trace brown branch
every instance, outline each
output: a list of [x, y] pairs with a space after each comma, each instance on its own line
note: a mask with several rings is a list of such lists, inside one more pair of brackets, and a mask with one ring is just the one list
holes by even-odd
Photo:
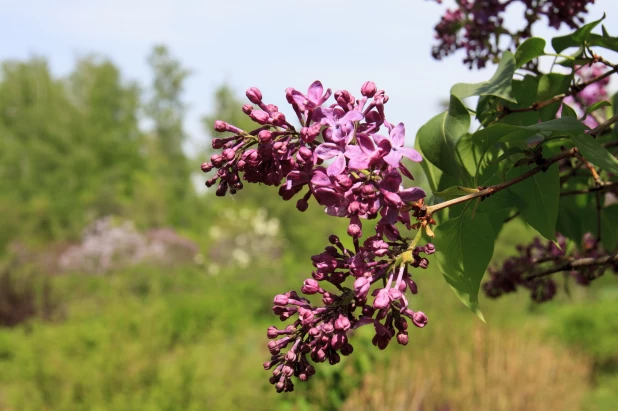
[[529, 275], [525, 277], [525, 280], [530, 280], [550, 275], [558, 272], [576, 270], [580, 268], [595, 266], [602, 266], [618, 262], [618, 254], [617, 254], [596, 258], [581, 258], [568, 261], [560, 265], [541, 271]]
[[600, 134], [601, 134], [606, 130], [612, 125], [618, 121], [618, 115], [614, 115], [614, 116], [605, 121], [595, 128], [591, 130], [588, 134], [593, 136], [595, 138]]
[[593, 165], [584, 158], [581, 154], [582, 153], [576, 153], [575, 155], [586, 167], [590, 172], [592, 175], [594, 182], [596, 186], [601, 186], [604, 184], [596, 170]]
[[618, 181], [614, 182], [606, 183], [600, 186], [597, 186], [584, 189], [574, 190], [561, 192], [560, 195], [562, 196], [581, 195], [599, 192], [599, 193], [609, 191], [613, 189], [618, 189]]
[[544, 160], [543, 164], [531, 169], [517, 177], [513, 179], [484, 189], [477, 192], [453, 199], [432, 206], [428, 206], [426, 210], [426, 216], [430, 217], [435, 212], [453, 205], [465, 202], [476, 198], [489, 196], [520, 182], [540, 172], [546, 171], [549, 166], [563, 159], [575, 156], [576, 152], [577, 154], [579, 150], [575, 147], [571, 149]]

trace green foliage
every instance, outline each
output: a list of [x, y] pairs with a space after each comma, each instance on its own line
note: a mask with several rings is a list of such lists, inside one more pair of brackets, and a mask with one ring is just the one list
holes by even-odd
[[572, 134], [570, 137], [575, 145], [587, 159], [595, 165], [606, 171], [610, 172], [614, 174], [618, 174], [618, 160], [605, 147], [589, 134], [583, 133], [578, 134]]
[[534, 59], [544, 55], [545, 54], [544, 50], [546, 43], [544, 39], [536, 37], [532, 37], [525, 40], [517, 49], [514, 56], [516, 63], [515, 68], [520, 68], [526, 64]]
[[516, 67], [515, 58], [511, 52], [505, 52], [500, 60], [498, 67], [494, 75], [489, 81], [480, 83], [472, 84], [461, 83], [454, 85], [451, 89], [451, 94], [461, 99], [472, 96], [495, 96], [514, 103], [518, 103], [513, 96], [511, 84]]
[[418, 130], [417, 138], [420, 147], [425, 158], [443, 171], [457, 177], [464, 179], [467, 173], [464, 168], [459, 157], [453, 158], [453, 153], [456, 152], [455, 148], [458, 139], [466, 133], [470, 125], [470, 116], [467, 109], [457, 97], [451, 95], [449, 110], [434, 117], [422, 127]]
[[552, 39], [552, 46], [557, 53], [560, 53], [570, 47], [582, 47], [588, 45], [592, 45], [605, 47], [606, 45], [605, 40], [606, 36], [601, 36], [591, 33], [594, 28], [603, 20], [605, 19], [605, 13], [602, 18], [587, 24], [581, 27], [572, 33], [564, 36], [556, 37]]
[[[551, 241], [555, 239], [555, 229], [558, 213], [560, 193], [560, 181], [558, 169], [558, 165], [554, 164], [545, 171], [534, 175], [510, 187], [509, 187], [512, 203], [517, 206], [525, 220], [542, 235]], [[534, 167], [533, 165], [514, 168], [507, 174], [507, 179], [510, 180], [517, 178]]]
[[467, 210], [460, 216], [449, 220], [439, 225], [435, 231], [436, 237], [434, 241], [437, 248], [442, 251], [436, 255], [437, 262], [446, 280], [463, 303], [483, 321], [485, 321], [478, 304], [478, 294], [482, 278], [492, 256], [495, 238], [491, 223], [485, 213], [478, 213], [474, 214], [471, 210]]

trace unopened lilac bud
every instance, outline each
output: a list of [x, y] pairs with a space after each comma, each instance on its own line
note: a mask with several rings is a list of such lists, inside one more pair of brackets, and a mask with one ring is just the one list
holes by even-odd
[[329, 364], [332, 365], [338, 364], [340, 362], [340, 358], [339, 354], [335, 352], [331, 352], [331, 353], [329, 356]]
[[226, 131], [228, 124], [225, 122], [220, 120], [216, 120], [214, 124], [214, 130], [218, 132], [222, 132]]
[[272, 124], [276, 126], [281, 126], [285, 124], [286, 123], [286, 119], [284, 114], [280, 112], [275, 112], [271, 115], [272, 119]]
[[343, 107], [347, 107], [348, 104], [353, 104], [354, 102], [354, 97], [346, 90], [340, 90], [335, 93], [335, 99], [339, 105]]
[[425, 247], [425, 254], [430, 255], [434, 253], [435, 251], [435, 246], [431, 243], [427, 243]]
[[315, 375], [315, 368], [311, 365], [307, 365], [306, 369], [305, 367], [305, 372], [308, 376], [312, 376]]
[[301, 212], [303, 212], [307, 210], [309, 205], [307, 200], [306, 200], [303, 198], [302, 198], [298, 200], [296, 204], [296, 208]]
[[385, 289], [381, 289], [377, 291], [377, 294], [374, 300], [373, 307], [376, 309], [384, 309], [388, 307], [391, 301], [389, 297], [388, 291]]
[[389, 297], [392, 301], [396, 301], [402, 298], [402, 293], [396, 288], [392, 288], [388, 291]]
[[291, 377], [294, 373], [294, 369], [291, 367], [287, 365], [284, 365], [282, 369], [282, 374], [288, 377]]
[[418, 289], [417, 285], [414, 281], [410, 279], [408, 282], [408, 286], [410, 290], [410, 292], [414, 295], [418, 293]]
[[269, 114], [266, 112], [262, 110], [253, 110], [250, 114], [251, 119], [259, 124], [263, 125], [268, 123], [270, 118]]
[[353, 215], [350, 220], [350, 223], [347, 230], [348, 235], [355, 238], [358, 238], [362, 236], [362, 229], [361, 231], [362, 226], [359, 218], [357, 215]]
[[423, 328], [427, 323], [428, 319], [426, 315], [422, 312], [418, 311], [413, 314], [412, 319], [414, 325], [420, 328]]
[[321, 363], [319, 362], [324, 362], [326, 358], [326, 354], [322, 349], [318, 349], [311, 352], [311, 359], [316, 362]]
[[277, 338], [279, 334], [278, 330], [276, 327], [272, 326], [270, 326], [267, 331], [267, 338], [272, 339]]
[[331, 234], [328, 239], [330, 243], [335, 245], [340, 243], [340, 241], [339, 237], [333, 234]]
[[403, 333], [398, 333], [397, 336], [397, 342], [401, 345], [407, 345], [409, 341], [408, 335]]
[[401, 208], [403, 205], [403, 203], [400, 197], [395, 193], [385, 190], [381, 190], [384, 199], [386, 204], [391, 207], [397, 208]]
[[211, 163], [216, 167], [219, 168], [224, 164], [225, 160], [220, 154], [213, 154], [210, 159]]
[[228, 148], [229, 149], [225, 149], [222, 153], [222, 156], [228, 161], [233, 159], [234, 158], [236, 153], [234, 149]]
[[296, 354], [292, 351], [291, 350], [287, 352], [285, 356], [286, 361], [293, 362], [294, 362], [296, 358]]
[[289, 298], [289, 297], [284, 294], [279, 294], [274, 297], [274, 305], [280, 306], [284, 306], [288, 304]]
[[337, 330], [346, 332], [350, 329], [351, 325], [349, 319], [345, 316], [341, 314], [340, 314], [336, 321], [335, 322], [334, 326]]
[[323, 281], [325, 278], [326, 274], [320, 271], [316, 271], [318, 272], [312, 272], [312, 276], [315, 280], [319, 281]]
[[366, 298], [371, 286], [371, 283], [367, 278], [363, 277], [359, 277], [359, 278], [355, 280], [353, 287], [355, 292], [356, 297], [362, 299]]
[[347, 356], [353, 353], [353, 347], [351, 344], [347, 343], [341, 347], [340, 352], [342, 355]]
[[364, 305], [362, 309], [362, 315], [368, 317], [372, 317], [375, 312], [375, 310], [372, 306], [368, 305]]
[[227, 193], [228, 187], [223, 181], [222, 183], [220, 183], [215, 193], [217, 197], [223, 197]]
[[254, 109], [254, 107], [250, 104], [244, 104], [242, 107], [242, 109], [243, 113], [249, 115]]
[[258, 138], [260, 143], [265, 144], [269, 143], [272, 139], [272, 133], [268, 130], [261, 130], [258, 134]]
[[419, 267], [425, 269], [428, 267], [429, 263], [428, 259], [424, 258], [421, 258], [419, 263]]
[[322, 300], [323, 304], [328, 306], [332, 305], [335, 301], [333, 297], [330, 293], [326, 292], [323, 295]]
[[338, 350], [343, 346], [346, 341], [345, 339], [345, 335], [340, 333], [334, 333], [331, 338], [330, 340], [330, 344], [333, 349]]
[[308, 294], [310, 295], [319, 292], [320, 288], [320, 287], [317, 281], [313, 279], [306, 279], [301, 290], [304, 294]]
[[376, 85], [375, 83], [371, 81], [367, 81], [362, 85], [361, 90], [361, 94], [366, 97], [370, 98], [374, 96], [377, 90]]
[[254, 87], [249, 87], [251, 88], [247, 89], [246, 94], [247, 98], [253, 103], [259, 105], [262, 101], [262, 94], [260, 90], [258, 88]]
[[310, 161], [313, 157], [313, 151], [310, 149], [304, 146], [303, 146], [299, 148], [298, 153], [302, 159], [306, 161]]
[[278, 354], [280, 352], [280, 348], [278, 343], [276, 342], [278, 341], [269, 341], [268, 344], [268, 348], [271, 354], [274, 355]]
[[213, 165], [212, 163], [208, 162], [203, 162], [201, 166], [201, 170], [206, 173], [212, 170], [214, 166]]
[[330, 333], [334, 332], [334, 325], [330, 322], [326, 322], [328, 323], [323, 323], [321, 328], [322, 332], [326, 334], [332, 334]]

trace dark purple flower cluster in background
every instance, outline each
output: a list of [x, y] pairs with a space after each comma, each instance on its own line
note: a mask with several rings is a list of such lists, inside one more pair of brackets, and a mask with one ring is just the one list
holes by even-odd
[[[304, 381], [316, 371], [308, 361], [338, 363], [341, 356], [353, 352], [348, 340], [348, 331], [371, 323], [375, 329], [374, 345], [383, 350], [394, 336], [400, 344], [408, 344], [407, 318], [420, 328], [426, 324], [428, 318], [421, 312], [414, 312], [410, 307], [405, 291], [416, 294], [417, 288], [409, 273], [410, 268], [427, 268], [428, 260], [419, 254], [432, 254], [435, 250], [432, 244], [420, 247], [411, 246], [401, 235], [396, 225], [401, 222], [407, 229], [421, 228], [419, 223], [412, 224], [411, 217], [417, 216], [426, 193], [419, 187], [403, 188], [403, 176], [413, 180], [412, 174], [401, 162], [404, 157], [416, 162], [423, 160], [418, 152], [405, 146], [405, 126], [387, 121], [384, 108], [389, 97], [372, 82], [363, 83], [360, 100], [346, 90], [336, 91], [333, 104], [326, 104], [332, 94], [330, 89], [325, 90], [319, 81], [314, 81], [305, 93], [288, 87], [286, 97], [300, 124], [299, 129], [295, 128], [277, 106], [264, 103], [261, 91], [254, 87], [245, 92], [251, 104], [245, 104], [242, 109], [257, 125], [254, 130], [246, 131], [222, 121], [215, 122], [215, 131], [233, 133], [233, 136], [213, 139], [212, 146], [219, 152], [201, 167], [205, 173], [216, 169], [216, 174], [205, 183], [209, 187], [217, 184], [216, 195], [221, 196], [239, 191], [245, 182], [278, 186], [280, 196], [286, 201], [305, 191], [295, 204], [298, 210], [305, 211], [311, 196], [330, 215], [349, 219], [347, 233], [352, 239], [354, 250], [345, 249], [337, 236], [332, 235], [324, 252], [313, 257], [314, 272], [300, 290], [306, 295], [321, 295], [322, 306], [312, 304], [310, 300], [292, 291], [275, 297], [273, 311], [283, 322], [294, 316], [296, 320], [284, 329], [269, 328], [271, 360], [263, 365], [273, 371], [271, 381], [279, 392], [293, 390], [292, 375]], [[377, 219], [374, 232], [361, 243], [363, 220]], [[353, 282], [351, 289], [342, 285], [349, 279]], [[377, 281], [383, 285], [370, 291]], [[285, 354], [280, 351], [291, 345]], [[374, 297], [368, 305], [368, 296]]]
[[[574, 29], [584, 22], [583, 16], [587, 11], [587, 5], [595, 0], [456, 0], [457, 8], [453, 9], [448, 9], [435, 28], [438, 44], [433, 47], [431, 55], [438, 60], [461, 49], [465, 50], [466, 54], [464, 61], [471, 68], [475, 66], [479, 68], [485, 67], [487, 61], [498, 58], [504, 50], [504, 41], [500, 41], [501, 36], [507, 36], [513, 41], [506, 49], [516, 47], [519, 41], [531, 36], [531, 27], [544, 14], [547, 18], [550, 26], [558, 29], [563, 23]], [[504, 27], [504, 14], [509, 6], [518, 2], [525, 6], [524, 15], [527, 25], [518, 31], [513, 32]], [[434, 0], [440, 4], [441, 0]]]
[[[566, 263], [582, 258], [596, 258], [608, 255], [601, 243], [590, 232], [584, 235], [579, 249], [567, 255], [566, 251], [566, 238], [558, 232], [556, 241], [559, 247], [553, 242], [542, 243], [539, 238], [535, 238], [533, 242], [527, 246], [517, 245], [519, 256], [512, 257], [505, 260], [499, 269], [493, 268], [488, 269], [490, 280], [483, 284], [483, 289], [489, 298], [497, 298], [504, 294], [514, 292], [521, 286], [530, 290], [532, 300], [536, 302], [545, 302], [550, 300], [555, 296], [557, 289], [556, 281], [548, 276], [536, 277], [529, 280], [529, 276], [542, 270], [549, 270], [553, 267], [561, 267]], [[601, 276], [606, 270], [607, 266], [592, 265], [592, 266], [564, 271], [565, 276], [574, 279], [577, 284], [586, 286], [593, 280]], [[618, 266], [614, 263], [611, 267], [615, 273], [618, 273]]]

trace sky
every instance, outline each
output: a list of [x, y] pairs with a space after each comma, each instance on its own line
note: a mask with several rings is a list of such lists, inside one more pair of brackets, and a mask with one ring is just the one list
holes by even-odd
[[[213, 93], [222, 83], [228, 83], [241, 97], [249, 86], [257, 86], [262, 90], [265, 102], [276, 104], [289, 116], [294, 115], [285, 107], [285, 88], [292, 87], [304, 92], [311, 82], [317, 79], [334, 90], [346, 89], [358, 97], [362, 82], [372, 80], [391, 97], [385, 109], [391, 123], [405, 122], [408, 144], [412, 142], [418, 128], [440, 111], [440, 102], [448, 99], [450, 87], [457, 82], [480, 82], [491, 78], [494, 68], [470, 71], [463, 63], [461, 54], [439, 61], [432, 59], [433, 29], [450, 0], [445, 0], [443, 5], [424, 0], [353, 1], [319, 0], [306, 1], [278, 0], [261, 1], [235, 0], [218, 1], [202, 0], [0, 0], [0, 60], [46, 57], [55, 75], [68, 75], [79, 57], [94, 53], [110, 58], [121, 70], [127, 80], [136, 80], [146, 86], [152, 79], [145, 59], [155, 44], [164, 44], [192, 73], [186, 84], [184, 98], [189, 105], [186, 127], [191, 139], [188, 151], [197, 150], [207, 144], [208, 134], [202, 127], [200, 117], [213, 111]], [[618, 0], [597, 0], [589, 8], [588, 21], [597, 19], [607, 12], [605, 24], [613, 36], [612, 28], [618, 27]], [[521, 24], [521, 8], [511, 8], [506, 23], [515, 26]], [[557, 33], [539, 24], [534, 35], [549, 38]], [[564, 26], [560, 33], [569, 33]]]

